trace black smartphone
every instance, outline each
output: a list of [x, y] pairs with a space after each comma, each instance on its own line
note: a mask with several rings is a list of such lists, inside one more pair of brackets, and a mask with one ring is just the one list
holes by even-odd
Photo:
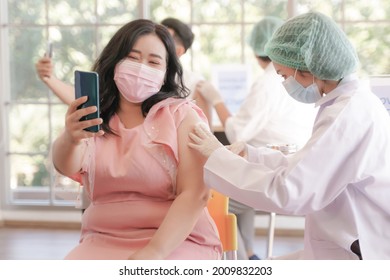
[[[80, 121], [87, 120], [96, 119], [94, 118], [99, 118], [100, 113], [99, 106], [99, 82], [98, 73], [89, 71], [83, 71], [75, 70], [75, 98], [77, 99], [83, 96], [88, 96], [88, 100], [77, 109], [93, 106], [97, 106], [97, 111], [93, 113], [87, 115], [81, 118]], [[97, 125], [86, 128], [85, 130], [92, 132], [98, 132], [100, 129], [100, 125]]]

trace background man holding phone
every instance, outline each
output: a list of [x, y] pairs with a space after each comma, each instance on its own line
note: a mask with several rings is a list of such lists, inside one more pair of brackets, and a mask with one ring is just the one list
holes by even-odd
[[40, 59], [38, 61], [35, 66], [39, 77], [56, 95], [61, 101], [68, 105], [75, 99], [74, 90], [74, 86], [66, 83], [56, 78], [53, 74], [53, 66], [52, 62], [53, 48], [53, 43], [48, 42], [48, 46], [45, 55]]

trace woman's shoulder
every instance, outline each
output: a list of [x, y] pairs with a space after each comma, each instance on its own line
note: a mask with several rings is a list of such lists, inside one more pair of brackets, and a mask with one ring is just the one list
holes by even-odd
[[169, 108], [171, 110], [177, 109], [178, 107], [186, 105], [190, 105], [192, 103], [191, 100], [183, 98], [181, 98], [169, 97], [157, 103], [152, 107], [151, 111], [154, 110], [160, 110], [165, 108]]
[[202, 110], [196, 105], [194, 101], [188, 99], [178, 98], [173, 98], [171, 97], [159, 102], [152, 107], [147, 117], [154, 117], [157, 115], [169, 115], [173, 118], [177, 118], [181, 119], [185, 117], [191, 110], [195, 111], [197, 115], [203, 119], [207, 119], [206, 118]]
[[146, 117], [144, 122], [143, 127], [148, 138], [146, 146], [151, 146], [147, 143], [162, 144], [169, 147], [177, 163], [178, 160], [178, 145], [177, 141], [178, 137], [178, 130], [180, 126], [187, 117], [194, 119], [198, 118], [196, 114], [201, 117], [198, 119], [206, 119], [200, 109], [196, 109], [197, 107], [194, 103], [186, 99], [168, 98], [162, 101], [161, 101], [153, 106]]

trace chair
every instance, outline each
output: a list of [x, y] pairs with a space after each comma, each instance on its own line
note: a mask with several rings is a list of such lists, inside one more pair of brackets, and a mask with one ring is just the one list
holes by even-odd
[[[268, 258], [272, 257], [273, 251], [274, 236], [275, 228], [276, 213], [271, 212], [269, 213], [257, 210], [255, 214], [268, 214], [269, 216], [269, 223], [267, 247], [267, 256]], [[267, 148], [278, 150], [282, 152], [283, 154], [287, 155], [295, 153], [297, 150], [297, 145], [293, 144], [281, 144], [283, 145], [275, 144], [269, 144], [268, 143]]]
[[267, 249], [266, 254], [267, 258], [268, 258], [272, 257], [273, 251], [273, 245], [274, 241], [275, 229], [276, 213], [272, 212], [266, 212], [258, 210], [256, 210], [256, 215], [260, 214], [261, 215], [265, 215], [263, 214], [269, 215], [268, 238], [267, 236]]
[[218, 192], [214, 190], [211, 190], [210, 198], [207, 206], [210, 214], [213, 219], [214, 220], [218, 230], [223, 249], [223, 259], [228, 260], [237, 260], [237, 220], [235, 215], [228, 212], [229, 198]]

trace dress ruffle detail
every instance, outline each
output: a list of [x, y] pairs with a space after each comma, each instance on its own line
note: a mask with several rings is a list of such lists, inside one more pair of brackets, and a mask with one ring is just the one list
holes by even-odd
[[169, 98], [153, 106], [149, 112], [144, 122], [143, 127], [146, 137], [143, 142], [146, 149], [164, 168], [171, 178], [174, 192], [175, 194], [176, 186], [176, 177], [177, 167], [179, 160], [178, 151], [177, 130], [183, 120], [187, 114], [189, 110], [195, 110], [201, 119], [207, 123], [207, 119], [199, 107], [198, 107], [191, 101], [183, 99]]

